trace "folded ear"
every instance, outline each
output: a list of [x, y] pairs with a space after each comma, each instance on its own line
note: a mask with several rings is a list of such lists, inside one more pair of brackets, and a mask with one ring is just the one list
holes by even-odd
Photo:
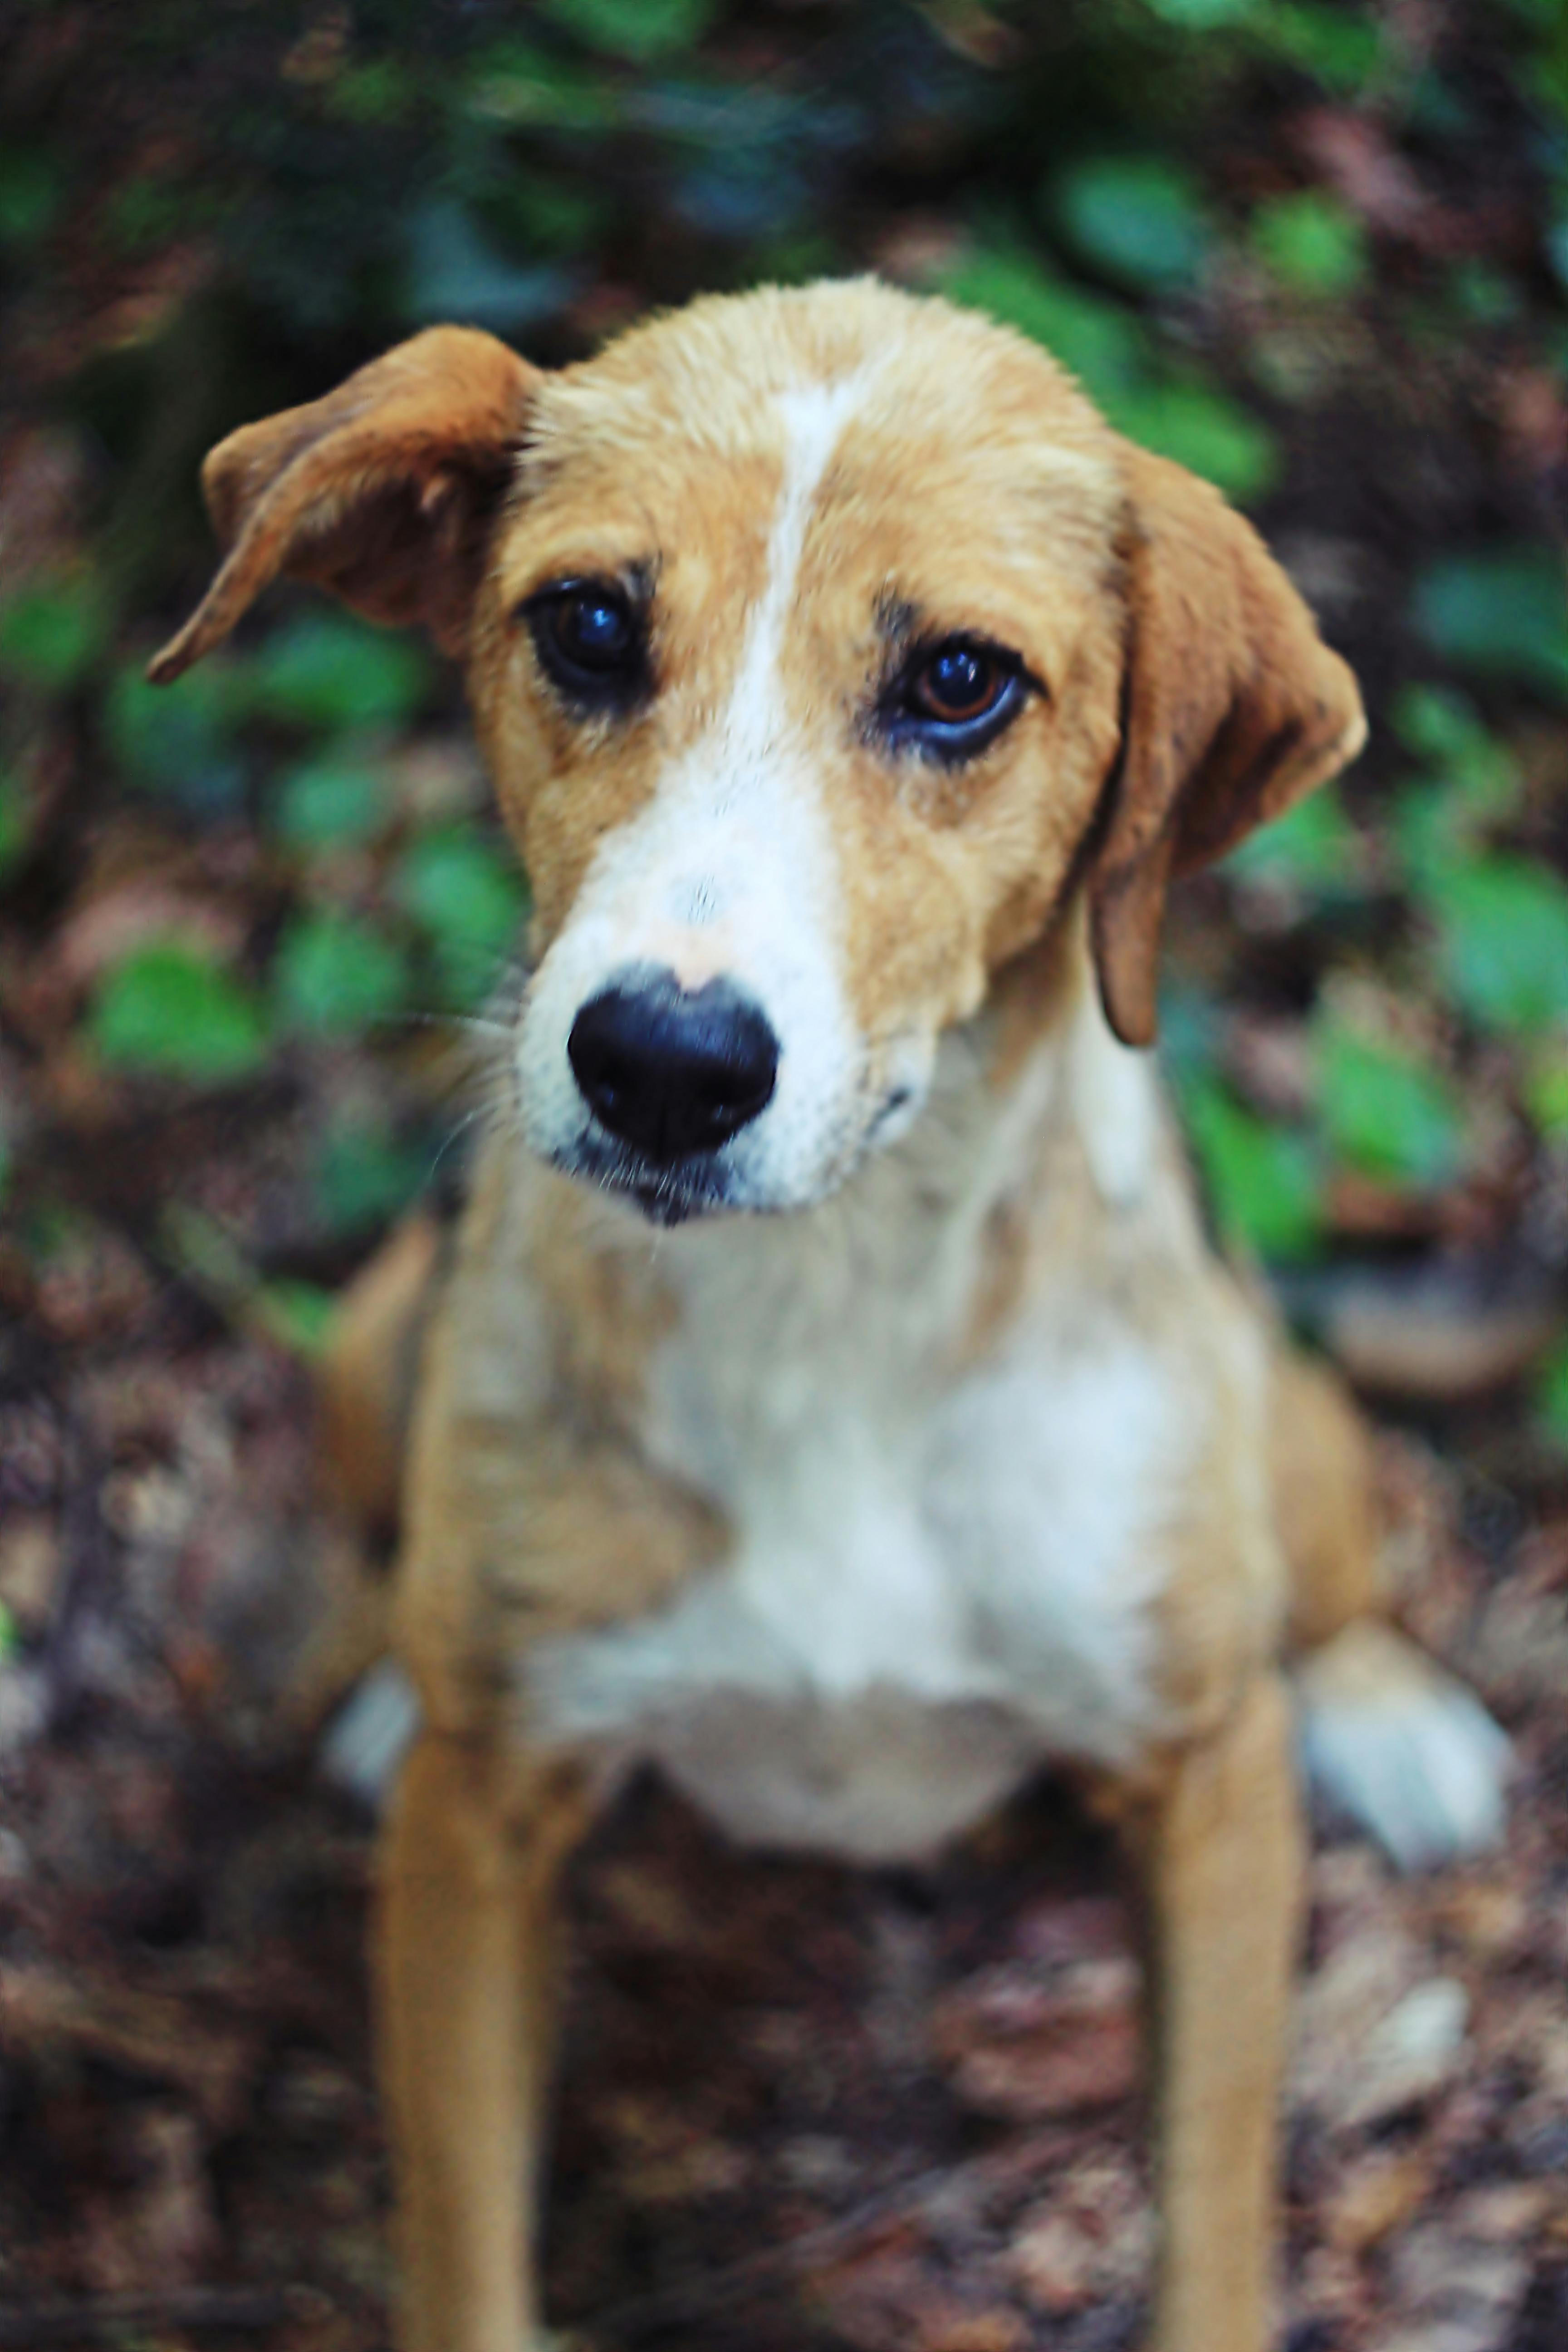
[[1170, 462], [1130, 447], [1125, 460], [1129, 492], [1128, 646], [1122, 743], [1089, 884], [1093, 944], [1104, 1010], [1114, 1032], [1128, 1045], [1148, 1045], [1156, 1031], [1156, 960], [1169, 879], [1217, 857], [1250, 830], [1275, 816], [1353, 757], [1364, 742], [1365, 722], [1356, 682], [1347, 665], [1322, 644], [1309, 609], [1252, 528], [1212, 488]]
[[537, 373], [494, 338], [479, 331], [447, 326], [427, 331], [363, 368], [322, 399], [238, 429], [211, 452], [203, 467], [203, 491], [226, 557], [197, 612], [149, 666], [154, 682], [170, 682], [226, 636], [259, 593], [280, 573], [324, 585], [378, 623], [425, 625], [447, 651], [461, 652], [489, 522], [510, 478]]

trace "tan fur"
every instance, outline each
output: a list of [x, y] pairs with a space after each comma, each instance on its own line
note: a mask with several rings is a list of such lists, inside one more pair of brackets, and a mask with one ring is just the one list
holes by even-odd
[[332, 1335], [318, 1375], [319, 1455], [331, 1500], [374, 1535], [390, 1535], [395, 1528], [402, 1492], [404, 1444], [418, 1375], [419, 1351], [442, 1258], [440, 1227], [427, 1215], [409, 1218], [339, 1297]]
[[[542, 376], [487, 339], [441, 330], [374, 363], [321, 402], [236, 435], [208, 462], [207, 494], [229, 557], [202, 609], [153, 669], [177, 675], [280, 572], [324, 583], [382, 618], [420, 616], [466, 655], [478, 729], [535, 891], [534, 954], [559, 939], [602, 845], [653, 802], [681, 753], [708, 740], [743, 658], [735, 620], [763, 598], [790, 445], [780, 401], [800, 386], [852, 388], [803, 533], [776, 663], [782, 727], [820, 793], [842, 885], [847, 998], [873, 1055], [902, 1027], [967, 1024], [991, 1102], [1024, 1100], [1053, 1052], [1057, 1081], [986, 1203], [965, 1295], [933, 1345], [939, 1386], [996, 1366], [1034, 1308], [1099, 1298], [1104, 1332], [1131, 1338], [1173, 1396], [1205, 1402], [1206, 1437], [1149, 1538], [1169, 1567], [1152, 1616], [1157, 1650], [1148, 1738], [1103, 1788], [1142, 1864], [1152, 1932], [1163, 2235], [1152, 2339], [1158, 2352], [1259, 2352], [1268, 2333], [1276, 2100], [1300, 1896], [1300, 1832], [1279, 1660], [1286, 1637], [1320, 1642], [1369, 1605], [1371, 1556], [1354, 1428], [1316, 1376], [1278, 1361], [1247, 1301], [1203, 1248], [1178, 1149], [1156, 1121], [1126, 1183], [1108, 1178], [1063, 1041], [1086, 1014], [1085, 890], [1100, 993], [1120, 1038], [1146, 1041], [1166, 879], [1214, 855], [1351, 756], [1363, 729], [1355, 685], [1253, 532], [1203, 485], [1121, 442], [1042, 352], [974, 317], [864, 283], [702, 303], [638, 330], [585, 365]], [[539, 1719], [529, 1660], [567, 1633], [644, 1625], [726, 1558], [733, 1537], [713, 1496], [677, 1476], [649, 1435], [655, 1371], [683, 1328], [680, 1280], [639, 1227], [499, 1138], [489, 1146], [426, 1339], [409, 1454], [396, 1637], [426, 1716], [388, 1829], [379, 1977], [387, 2095], [399, 2150], [408, 2352], [514, 2352], [539, 2340], [528, 2243], [546, 2054], [554, 1883], [598, 1793]], [[892, 763], [861, 723], [891, 596], [909, 628], [983, 633], [1017, 649], [1041, 689], [984, 756], [962, 769]], [[654, 700], [635, 725], [574, 718], [542, 676], [519, 608], [542, 585], [572, 575], [655, 583]], [[391, 1333], [424, 1293], [430, 1245], [415, 1232], [351, 1301], [329, 1408], [340, 1491], [378, 1507], [404, 1442]], [[671, 950], [689, 989], [709, 977], [697, 932]], [[1332, 1474], [1314, 1480], [1293, 1441], [1326, 1443]]]

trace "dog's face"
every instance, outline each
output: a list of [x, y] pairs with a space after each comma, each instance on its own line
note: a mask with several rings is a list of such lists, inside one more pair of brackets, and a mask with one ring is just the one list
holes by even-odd
[[1355, 688], [1247, 527], [1198, 484], [1117, 440], [1046, 354], [974, 317], [862, 283], [708, 302], [638, 331], [586, 366], [541, 376], [486, 338], [443, 330], [388, 356], [321, 403], [238, 434], [208, 461], [208, 499], [233, 551], [202, 612], [157, 667], [174, 675], [282, 568], [326, 581], [378, 618], [423, 618], [466, 657], [479, 731], [536, 894], [531, 971], [519, 1011], [514, 1066], [524, 1137], [551, 1162], [626, 1193], [664, 1222], [717, 1208], [784, 1209], [816, 1202], [919, 1115], [942, 1030], [975, 1011], [995, 966], [1037, 937], [1087, 871], [1107, 1010], [1131, 1043], [1152, 1028], [1153, 954], [1167, 873], [1217, 851], [1338, 764], [1360, 740]]
[[481, 597], [471, 675], [480, 731], [536, 892], [535, 968], [518, 1030], [519, 1097], [527, 1140], [554, 1163], [627, 1189], [662, 1217], [715, 1206], [780, 1209], [814, 1202], [919, 1112], [941, 1029], [975, 1010], [996, 957], [1031, 933], [1060, 890], [1115, 747], [1120, 653], [1113, 585], [1121, 488], [1103, 426], [1043, 362], [974, 322], [890, 301], [830, 314], [826, 352], [811, 352], [798, 302], [720, 305], [667, 321], [539, 390], [517, 484]]

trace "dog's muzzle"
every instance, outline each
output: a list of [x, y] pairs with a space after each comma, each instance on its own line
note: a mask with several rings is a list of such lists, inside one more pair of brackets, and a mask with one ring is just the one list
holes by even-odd
[[714, 1152], [763, 1112], [775, 1092], [780, 1052], [778, 1040], [763, 1014], [729, 981], [716, 980], [688, 992], [669, 971], [647, 969], [629, 972], [581, 1007], [568, 1037], [567, 1055], [579, 1089], [602, 1128], [634, 1150], [650, 1168], [665, 1169], [696, 1155]]

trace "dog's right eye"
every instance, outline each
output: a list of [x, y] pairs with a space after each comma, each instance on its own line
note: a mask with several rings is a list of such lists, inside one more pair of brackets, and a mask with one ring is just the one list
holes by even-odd
[[592, 580], [558, 582], [531, 596], [524, 609], [538, 659], [546, 674], [572, 703], [585, 710], [621, 709], [641, 698], [647, 682], [647, 644], [643, 618], [618, 584]]

